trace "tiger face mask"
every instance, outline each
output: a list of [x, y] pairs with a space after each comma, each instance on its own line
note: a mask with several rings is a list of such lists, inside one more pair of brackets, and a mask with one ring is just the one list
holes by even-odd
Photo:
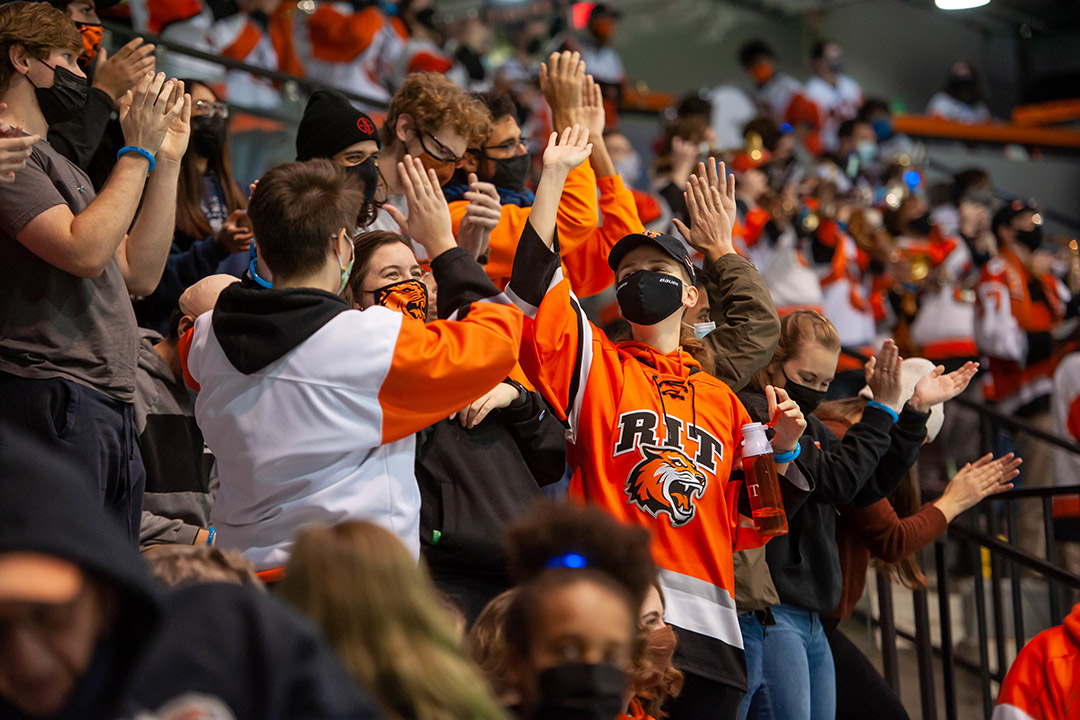
[[389, 308], [405, 315], [422, 321], [426, 321], [428, 300], [427, 288], [420, 279], [411, 279], [390, 284], [372, 291], [374, 304]]

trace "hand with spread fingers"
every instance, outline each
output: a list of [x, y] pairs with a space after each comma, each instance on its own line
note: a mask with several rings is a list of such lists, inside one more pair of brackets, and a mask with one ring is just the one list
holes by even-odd
[[775, 452], [789, 452], [794, 450], [807, 426], [807, 422], [803, 413], [796, 402], [789, 397], [786, 390], [769, 385], [765, 388], [768, 405], [769, 422], [773, 426], [775, 434], [771, 442]]
[[986, 497], [1009, 490], [1013, 487], [1011, 480], [1018, 476], [1022, 460], [1011, 453], [996, 459], [988, 454], [962, 467], [950, 481], [941, 497], [933, 503], [946, 517], [949, 522], [963, 512], [973, 507]]
[[946, 374], [944, 366], [938, 366], [916, 384], [913, 395], [909, 401], [909, 405], [918, 412], [928, 412], [932, 406], [954, 398], [964, 391], [977, 373], [979, 367], [978, 363], [970, 361], [956, 371]]
[[93, 87], [105, 92], [118, 104], [127, 91], [133, 89], [143, 77], [154, 72], [156, 65], [154, 53], [155, 45], [146, 42], [141, 38], [135, 38], [118, 50], [115, 55], [109, 56], [104, 46], [102, 46], [95, 61]]
[[404, 232], [425, 249], [432, 260], [448, 250], [457, 246], [452, 233], [452, 225], [448, 205], [434, 170], [425, 169], [420, 159], [407, 154], [403, 161], [398, 163], [398, 174], [404, 189], [409, 213], [407, 217], [389, 203], [385, 207]]
[[[119, 117], [126, 145], [144, 148], [154, 156], [159, 151], [175, 120], [181, 117], [186, 101], [190, 106], [190, 99], [184, 101], [184, 96], [176, 97], [175, 91], [178, 81], [167, 80], [164, 72], [156, 75], [146, 75], [133, 90], [128, 90], [121, 101]], [[182, 139], [186, 150], [186, 134]]]
[[[705, 165], [701, 163], [698, 174], [687, 179], [684, 196], [690, 221], [689, 228], [677, 218], [673, 220], [676, 227], [691, 246], [703, 254], [709, 261], [714, 262], [724, 255], [735, 252], [733, 243], [734, 213], [734, 177], [719, 181], [714, 159], [710, 159], [711, 173], [707, 180]], [[723, 177], [726, 168], [721, 162], [719, 177]], [[728, 197], [732, 201], [729, 208]]]
[[589, 136], [589, 130], [577, 124], [567, 128], [560, 134], [552, 133], [543, 157], [544, 173], [551, 171], [566, 173], [587, 160], [592, 150], [592, 144], [588, 142]]
[[487, 251], [491, 233], [501, 220], [502, 208], [497, 190], [492, 183], [480, 182], [475, 172], [468, 175], [469, 190], [463, 196], [469, 202], [464, 216], [460, 222], [458, 236], [458, 245], [470, 251], [474, 258], [479, 258]]
[[582, 82], [585, 75], [585, 64], [581, 61], [579, 52], [565, 51], [561, 53], [552, 53], [547, 63], [542, 63], [539, 76], [540, 89], [552, 110], [553, 127], [556, 132], [560, 132], [574, 123], [576, 114], [582, 102]]

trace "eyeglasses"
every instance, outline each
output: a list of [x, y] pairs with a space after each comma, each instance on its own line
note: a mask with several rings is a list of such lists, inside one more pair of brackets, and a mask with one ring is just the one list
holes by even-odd
[[[465, 155], [455, 155], [453, 151], [438, 140], [435, 136], [430, 133], [420, 131], [419, 136], [421, 144], [426, 153], [437, 160], [442, 162], [458, 164], [463, 161]], [[430, 148], [425, 140], [425, 136], [429, 138], [436, 146], [435, 152]]]
[[218, 101], [207, 101], [201, 100], [194, 103], [193, 110], [193, 115], [200, 116], [218, 116], [224, 118], [229, 118], [229, 108], [226, 102]]
[[516, 153], [520, 146], [529, 147], [530, 141], [530, 137], [522, 136], [515, 140], [509, 140], [498, 145], [486, 146], [481, 147], [481, 151], [486, 155], [491, 151], [497, 151], [507, 153]]

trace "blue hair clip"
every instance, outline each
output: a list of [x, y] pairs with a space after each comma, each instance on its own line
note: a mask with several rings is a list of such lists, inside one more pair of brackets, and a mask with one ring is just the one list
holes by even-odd
[[548, 560], [546, 564], [546, 568], [553, 569], [560, 568], [579, 569], [584, 568], [588, 566], [588, 561], [583, 555], [576, 553], [567, 553], [565, 554], [556, 556]]

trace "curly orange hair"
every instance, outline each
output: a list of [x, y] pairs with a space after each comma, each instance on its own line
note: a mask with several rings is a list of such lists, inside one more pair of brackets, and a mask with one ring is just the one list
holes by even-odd
[[400, 115], [407, 114], [413, 118], [419, 132], [434, 133], [447, 123], [462, 136], [467, 139], [469, 147], [481, 147], [490, 131], [491, 116], [483, 103], [463, 90], [442, 74], [430, 72], [416, 72], [410, 74], [390, 102], [385, 122], [381, 130], [381, 139], [384, 144], [392, 144], [395, 138], [395, 129]]

